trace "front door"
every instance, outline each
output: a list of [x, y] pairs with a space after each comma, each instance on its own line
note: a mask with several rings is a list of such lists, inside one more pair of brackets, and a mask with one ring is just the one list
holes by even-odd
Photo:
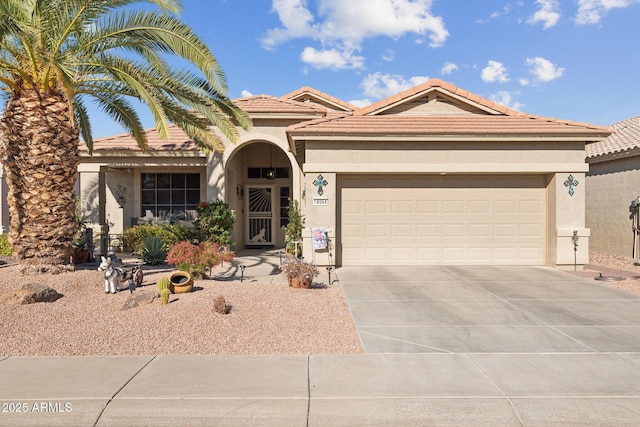
[[246, 209], [247, 214], [246, 221], [245, 246], [259, 245], [261, 246], [274, 244], [273, 239], [273, 213], [275, 186], [247, 186]]

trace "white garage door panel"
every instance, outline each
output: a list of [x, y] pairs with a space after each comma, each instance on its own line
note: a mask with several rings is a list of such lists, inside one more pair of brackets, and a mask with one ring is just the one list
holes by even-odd
[[383, 178], [367, 176], [352, 176], [341, 178], [341, 232], [343, 265], [369, 265], [382, 263], [400, 265], [424, 264], [515, 265], [544, 265], [546, 241], [546, 202], [545, 181], [543, 177], [520, 177], [516, 176], [492, 177], [409, 177]]

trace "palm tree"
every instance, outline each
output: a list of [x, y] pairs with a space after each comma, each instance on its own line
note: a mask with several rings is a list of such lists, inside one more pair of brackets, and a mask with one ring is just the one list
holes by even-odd
[[[176, 15], [182, 8], [179, 0], [0, 0], [0, 93], [5, 93], [6, 107], [0, 121], [0, 153], [9, 190], [10, 238], [23, 273], [68, 271], [72, 242], [76, 229], [74, 188], [79, 158], [78, 149], [81, 135], [91, 153], [93, 142], [86, 101], [92, 101], [135, 137], [142, 149], [146, 149], [146, 138], [132, 102], [139, 99], [152, 112], [160, 137], [167, 137], [169, 123], [177, 124], [207, 153], [222, 150], [223, 144], [210, 127], [215, 127], [233, 142], [238, 138], [236, 124], [245, 129], [250, 126], [250, 118], [228, 98], [225, 77], [209, 48]], [[169, 59], [182, 61], [188, 68], [179, 68], [168, 63]]]

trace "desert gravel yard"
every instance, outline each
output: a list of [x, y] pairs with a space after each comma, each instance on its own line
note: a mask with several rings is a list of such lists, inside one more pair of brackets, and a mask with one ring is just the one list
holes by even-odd
[[[173, 354], [178, 355], [213, 354], [240, 355], [263, 354], [346, 354], [363, 353], [363, 349], [339, 283], [328, 286], [318, 284], [311, 290], [289, 288], [280, 284], [241, 283], [237, 281], [196, 280], [193, 293], [171, 295], [170, 304], [162, 307], [159, 299], [128, 310], [121, 310], [131, 296], [127, 289], [114, 295], [104, 293], [102, 273], [97, 271], [95, 265], [82, 265], [75, 272], [58, 275], [20, 276], [13, 265], [0, 268], [0, 294], [16, 290], [29, 283], [39, 283], [51, 286], [64, 296], [53, 303], [40, 303], [20, 306], [0, 305], [0, 324], [3, 330], [0, 346], [0, 356], [133, 355]], [[631, 258], [592, 253], [590, 264], [640, 273], [640, 267], [635, 266]], [[174, 270], [167, 266], [155, 267], [144, 266], [145, 278], [142, 287], [137, 292], [157, 290], [156, 284], [160, 277], [168, 275]], [[633, 277], [620, 281], [602, 283], [636, 294], [640, 294], [640, 280]], [[214, 299], [223, 294], [231, 311], [225, 315], [214, 312]]]
[[[162, 306], [159, 299], [128, 310], [121, 310], [131, 295], [127, 289], [114, 295], [104, 293], [102, 274], [92, 266], [82, 266], [75, 272], [58, 275], [20, 276], [12, 266], [0, 268], [0, 294], [16, 290], [29, 283], [42, 283], [52, 287], [64, 296], [53, 303], [40, 303], [20, 306], [0, 305], [0, 324], [3, 330], [0, 342], [0, 356], [136, 355], [172, 354], [177, 355], [216, 354], [236, 355], [267, 354], [350, 354], [363, 352], [358, 336], [339, 284], [328, 286], [319, 285], [309, 290], [290, 288], [286, 285], [231, 282], [208, 280], [195, 281], [193, 293], [171, 295], [168, 306]], [[160, 277], [169, 275], [173, 270], [167, 267], [155, 268], [144, 266], [145, 279], [138, 291], [157, 290], [156, 283]], [[222, 293], [231, 310], [227, 315], [214, 312], [214, 299]]]

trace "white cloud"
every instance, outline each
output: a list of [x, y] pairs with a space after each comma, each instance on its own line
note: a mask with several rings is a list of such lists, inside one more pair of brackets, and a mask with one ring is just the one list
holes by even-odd
[[364, 57], [355, 55], [350, 51], [336, 49], [318, 50], [312, 47], [306, 47], [301, 54], [300, 57], [302, 61], [317, 69], [355, 69], [363, 67]]
[[476, 23], [480, 23], [481, 24], [489, 22], [489, 21], [500, 17], [501, 16], [507, 15], [511, 12], [512, 8], [511, 4], [507, 4], [502, 10], [493, 12], [488, 18], [484, 19], [480, 19], [476, 20]]
[[617, 8], [625, 8], [640, 3], [640, 0], [578, 0], [578, 10], [574, 19], [576, 23], [582, 25], [595, 24], [599, 23], [602, 18], [610, 9]]
[[285, 42], [291, 39], [302, 37], [315, 37], [318, 33], [313, 23], [314, 18], [310, 11], [306, 8], [306, 0], [273, 0], [272, 7], [272, 11], [276, 12], [278, 15], [283, 27], [268, 30], [266, 34], [262, 39], [262, 46], [267, 49], [273, 49], [277, 45]]
[[252, 93], [246, 89], [241, 91], [241, 97], [248, 97], [253, 96], [253, 93]]
[[545, 58], [539, 57], [533, 58], [526, 58], [526, 64], [529, 68], [530, 73], [535, 76], [536, 80], [540, 82], [548, 82], [556, 79], [561, 77], [565, 69], [554, 64]]
[[497, 61], [489, 60], [487, 66], [483, 69], [481, 73], [481, 77], [484, 82], [495, 82], [504, 83], [509, 81], [507, 75], [507, 71], [503, 64]]
[[366, 76], [361, 84], [364, 90], [364, 94], [368, 97], [377, 99], [381, 99], [393, 95], [425, 82], [430, 79], [425, 76], [415, 76], [405, 80], [402, 76], [394, 74], [383, 74], [378, 72], [367, 76]]
[[326, 18], [320, 27], [324, 37], [360, 41], [366, 38], [380, 36], [399, 37], [408, 33], [423, 35], [428, 34], [432, 47], [441, 46], [446, 40], [449, 34], [445, 27], [441, 17], [433, 16], [430, 12], [433, 0], [378, 0], [356, 1], [332, 0], [319, 0], [318, 10], [320, 15]]
[[520, 111], [524, 105], [514, 100], [512, 94], [507, 91], [500, 91], [490, 96], [490, 99], [495, 102], [508, 108], [518, 111]]
[[459, 69], [458, 65], [455, 64], [450, 62], [448, 62], [444, 64], [444, 65], [441, 69], [441, 74], [444, 75], [448, 75], [455, 71]]
[[[345, 54], [336, 56], [337, 63], [327, 68], [340, 69], [341, 58], [347, 56], [352, 52], [361, 50], [363, 40], [381, 36], [397, 38], [407, 34], [413, 34], [420, 37], [429, 37], [431, 47], [438, 47], [443, 45], [449, 34], [441, 17], [434, 16], [431, 11], [433, 0], [378, 0], [356, 1], [332, 0], [273, 0], [272, 9], [280, 19], [282, 26], [268, 30], [262, 40], [262, 46], [266, 49], [273, 49], [278, 45], [297, 38], [307, 38], [318, 41], [322, 47], [315, 52], [343, 50]], [[307, 3], [311, 3], [318, 9], [315, 17]]]
[[543, 23], [543, 28], [546, 29], [555, 26], [558, 22], [561, 16], [559, 12], [559, 4], [558, 0], [536, 0], [536, 4], [541, 8], [533, 14], [527, 21], [530, 24], [536, 24], [540, 22]]
[[354, 100], [348, 101], [348, 103], [355, 106], [360, 108], [368, 106], [372, 104], [372, 101], [369, 99], [363, 99], [359, 100]]
[[384, 61], [388, 62], [392, 62], [395, 58], [395, 53], [393, 50], [389, 49], [387, 49], [382, 55], [381, 57]]

